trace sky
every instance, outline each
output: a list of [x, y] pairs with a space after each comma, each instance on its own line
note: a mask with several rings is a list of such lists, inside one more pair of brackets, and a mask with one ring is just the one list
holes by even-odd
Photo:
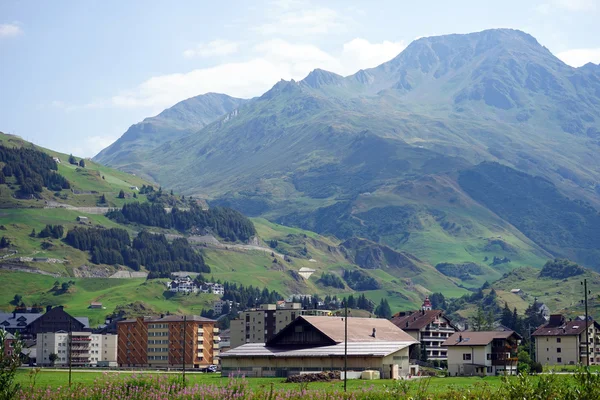
[[0, 0], [0, 131], [16, 134], [39, 145], [79, 156], [91, 157], [121, 136], [130, 125], [152, 116], [184, 99], [208, 92], [218, 92], [245, 98], [261, 95], [281, 79], [302, 79], [313, 69], [320, 68], [346, 75], [380, 64], [396, 56], [412, 41], [420, 37], [456, 33], [466, 33], [495, 28], [515, 28], [529, 33], [567, 64], [578, 67], [588, 62], [600, 64], [600, 0], [423, 0], [419, 1], [389, 0], [352, 1], [348, 0], [212, 1], [196, 0], [156, 1]]

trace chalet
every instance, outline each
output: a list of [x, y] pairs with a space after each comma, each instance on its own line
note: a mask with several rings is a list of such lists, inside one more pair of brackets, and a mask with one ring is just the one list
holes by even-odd
[[586, 364], [586, 325], [588, 329], [589, 344], [589, 358], [590, 364], [600, 364], [600, 325], [593, 320], [585, 321], [585, 316], [583, 319], [567, 320], [562, 314], [552, 314], [548, 322], [537, 329], [531, 336], [535, 339], [536, 353], [536, 361], [544, 365], [567, 365]]
[[168, 291], [175, 293], [187, 293], [185, 294], [193, 293], [197, 293], [200, 289], [196, 283], [188, 276], [177, 278], [167, 283]]
[[103, 306], [101, 302], [91, 302], [89, 308], [92, 309], [102, 309]]
[[206, 282], [204, 284], [203, 282], [201, 289], [200, 289], [202, 293], [211, 293], [219, 295], [224, 295], [224, 287], [222, 284]]
[[81, 222], [85, 223], [89, 221], [89, 218], [85, 216], [79, 216], [75, 219], [79, 222]]
[[420, 354], [416, 354], [415, 351], [426, 352], [427, 360], [447, 360], [447, 348], [441, 345], [446, 339], [458, 331], [457, 327], [444, 315], [442, 310], [433, 310], [432, 305], [428, 297], [426, 297], [420, 311], [406, 311], [395, 314], [391, 320], [392, 323], [410, 335], [421, 344], [421, 349], [413, 349], [412, 358], [419, 358]]
[[[222, 375], [242, 374], [248, 377], [283, 377], [300, 373], [339, 370], [344, 370], [345, 338], [345, 318], [317, 316], [300, 316], [265, 343], [248, 343], [232, 349], [221, 355]], [[418, 366], [409, 366], [409, 346], [416, 343], [415, 339], [387, 320], [383, 319], [349, 317], [348, 322], [347, 346], [348, 364], [348, 371], [377, 370], [382, 378], [396, 378], [416, 373]]]
[[517, 350], [521, 337], [515, 331], [467, 331], [455, 333], [441, 345], [448, 348], [448, 375], [453, 376], [479, 376], [509, 374], [516, 374], [518, 360], [516, 356]]
[[77, 330], [82, 331], [89, 330], [89, 321], [87, 317], [73, 317], [69, 314], [65, 312], [62, 306], [52, 307], [48, 306], [45, 313], [20, 313], [14, 312], [10, 314], [0, 314], [0, 327], [13, 334], [18, 332], [23, 339], [35, 338], [38, 333], [45, 332], [56, 332], [60, 330], [68, 331], [71, 330]]
[[518, 288], [514, 288], [513, 290], [512, 288], [510, 292], [514, 294], [522, 294], [523, 292], [522, 290]]

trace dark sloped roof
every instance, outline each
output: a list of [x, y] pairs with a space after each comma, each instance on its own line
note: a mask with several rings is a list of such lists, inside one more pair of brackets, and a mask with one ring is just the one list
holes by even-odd
[[[424, 328], [436, 319], [443, 316], [443, 310], [428, 310], [426, 311], [415, 311], [403, 316], [397, 315], [392, 318], [391, 322], [400, 328], [407, 331], [420, 330]], [[450, 326], [455, 327], [451, 324], [450, 322]]]
[[14, 316], [13, 313], [2, 313], [0, 316], [0, 322], [4, 327], [6, 329], [24, 328], [43, 315], [42, 313], [16, 313]]
[[[406, 333], [386, 319], [349, 317], [348, 320], [348, 342], [405, 342], [416, 343], [415, 339]], [[318, 316], [300, 316], [288, 326], [292, 326], [297, 321], [304, 320], [326, 336], [332, 341], [336, 343], [344, 342], [345, 336], [345, 323], [343, 317]], [[375, 329], [375, 338], [373, 335], [373, 329]], [[273, 342], [278, 335], [272, 339]], [[284, 332], [285, 329], [279, 332]]]
[[[583, 332], [585, 332], [586, 324], [585, 320], [577, 320], [573, 321], [566, 321], [562, 324], [558, 326], [554, 325], [550, 322], [542, 326], [535, 331], [532, 335], [535, 336], [560, 336], [579, 335]], [[588, 321], [588, 325], [594, 324], [598, 325], [595, 321]]]
[[514, 335], [516, 339], [520, 337], [515, 331], [465, 331], [455, 333], [442, 343], [442, 346], [472, 346], [487, 345], [495, 339], [506, 339]]

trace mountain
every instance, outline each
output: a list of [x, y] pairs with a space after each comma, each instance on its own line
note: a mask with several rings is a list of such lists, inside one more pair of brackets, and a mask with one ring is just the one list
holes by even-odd
[[133, 125], [115, 142], [95, 156], [94, 160], [103, 164], [116, 167], [121, 167], [125, 170], [136, 168], [128, 165], [141, 161], [140, 154], [166, 142], [197, 131], [203, 127], [235, 109], [247, 100], [227, 96], [226, 94], [208, 93], [182, 101], [153, 117], [147, 118], [143, 121]]
[[[463, 35], [450, 35], [417, 39], [395, 58], [379, 66], [345, 77], [317, 69], [301, 81], [279, 81], [272, 89], [194, 133], [170, 141], [148, 151], [135, 168], [166, 187], [207, 198], [213, 204], [229, 205], [251, 215], [260, 215], [279, 222], [347, 240], [358, 236], [409, 253], [432, 265], [476, 263], [496, 277], [518, 265], [541, 265], [548, 256], [567, 254], [586, 265], [600, 268], [592, 256], [599, 246], [580, 243], [584, 235], [550, 244], [541, 237], [547, 217], [557, 211], [553, 204], [547, 213], [532, 214], [525, 227], [515, 219], [519, 212], [500, 213], [495, 203], [478, 197], [474, 188], [459, 182], [466, 172], [483, 162], [502, 164], [513, 171], [550, 181], [562, 203], [575, 208], [574, 215], [585, 219], [600, 207], [600, 163], [597, 156], [600, 145], [600, 75], [595, 65], [572, 69], [526, 33], [508, 29], [498, 29]], [[523, 189], [509, 186], [511, 174], [493, 174], [493, 182], [511, 192]], [[540, 204], [548, 204], [544, 190], [529, 194]], [[589, 213], [576, 208], [576, 201], [590, 209]], [[506, 206], [517, 209], [520, 204], [511, 203]]]

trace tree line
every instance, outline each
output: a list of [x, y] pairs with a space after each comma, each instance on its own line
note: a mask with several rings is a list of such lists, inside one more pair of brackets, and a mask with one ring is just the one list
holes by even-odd
[[0, 145], [0, 160], [4, 165], [0, 173], [0, 184], [6, 183], [6, 177], [15, 177], [16, 183], [21, 186], [17, 195], [24, 196], [36, 195], [42, 192], [44, 187], [54, 191], [59, 191], [63, 189], [69, 189], [70, 185], [69, 181], [61, 175], [57, 173], [58, 168], [56, 162], [47, 154], [39, 150], [28, 148], [10, 148]]
[[181, 232], [186, 232], [196, 229], [209, 229], [227, 241], [246, 241], [256, 234], [255, 227], [249, 219], [237, 211], [227, 208], [217, 207], [206, 210], [194, 205], [188, 210], [181, 210], [175, 206], [169, 214], [161, 204], [143, 203], [126, 203], [122, 209], [108, 212], [106, 216], [120, 223], [137, 223], [143, 225], [177, 230]]
[[154, 271], [160, 273], [165, 273], [177, 271], [187, 271], [205, 273], [210, 272], [210, 267], [206, 265], [202, 255], [195, 251], [185, 238], [178, 238], [169, 243], [163, 234], [153, 234], [143, 230], [131, 241], [129, 235], [126, 230], [118, 228], [105, 229], [96, 227], [92, 228], [76, 227], [68, 231], [64, 242], [80, 250], [87, 251], [91, 254], [91, 261], [96, 264], [125, 265], [137, 271], [143, 266], [149, 271]]

